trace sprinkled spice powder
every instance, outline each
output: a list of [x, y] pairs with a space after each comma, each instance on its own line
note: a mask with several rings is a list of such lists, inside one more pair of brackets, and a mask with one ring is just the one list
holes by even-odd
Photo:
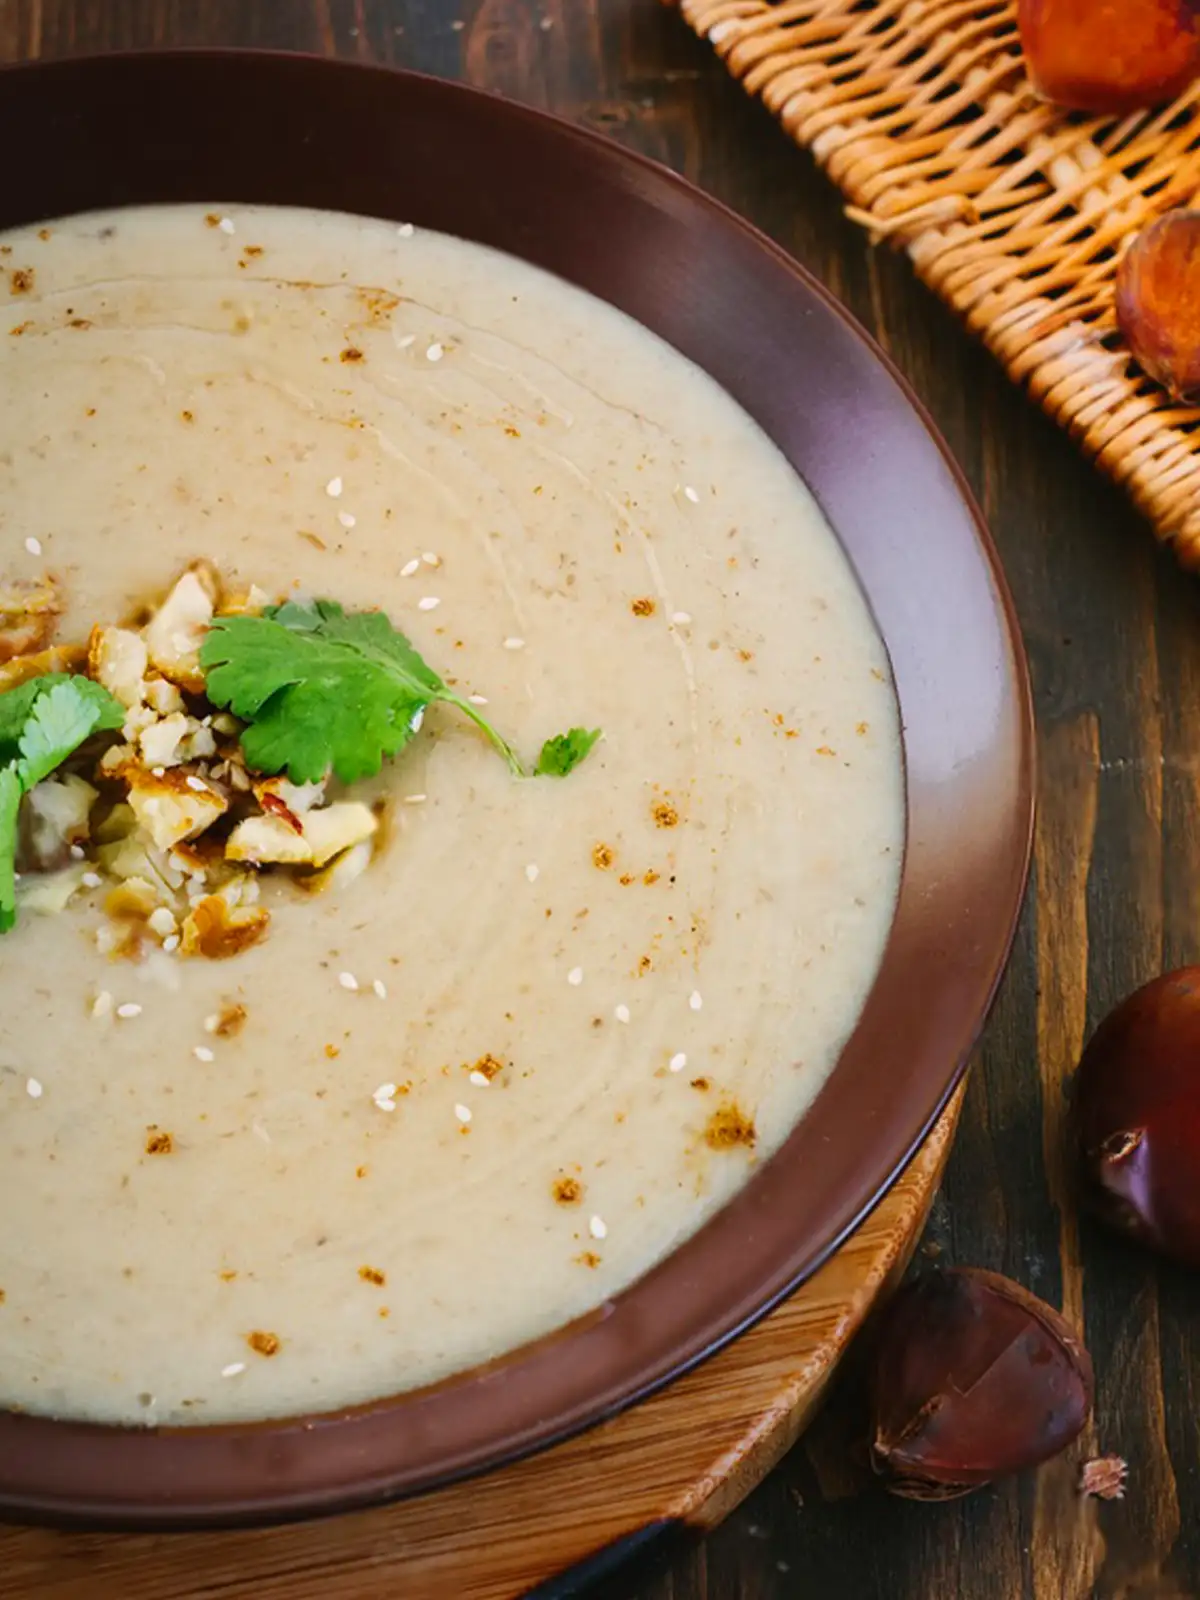
[[635, 598], [631, 603], [631, 610], [634, 615], [640, 617], [652, 616], [656, 610], [656, 602], [650, 597]]
[[615, 854], [611, 847], [603, 843], [599, 843], [593, 848], [592, 859], [594, 866], [601, 870], [606, 870], [614, 864]]
[[360, 1279], [374, 1286], [381, 1287], [386, 1284], [386, 1274], [377, 1268], [367, 1265], [363, 1265], [358, 1268], [358, 1275]]
[[274, 1332], [256, 1330], [246, 1335], [246, 1342], [255, 1353], [267, 1358], [275, 1356], [279, 1352], [281, 1345], [281, 1340]]
[[711, 1114], [704, 1131], [704, 1141], [713, 1151], [724, 1151], [740, 1147], [753, 1148], [758, 1140], [754, 1121], [739, 1109], [734, 1101], [723, 1104]]
[[582, 1184], [575, 1178], [568, 1176], [563, 1176], [556, 1180], [552, 1187], [553, 1197], [558, 1204], [566, 1206], [576, 1205], [582, 1200], [584, 1189]]
[[679, 818], [676, 808], [667, 801], [656, 803], [652, 810], [653, 821], [660, 828], [673, 828], [678, 824]]
[[146, 1129], [145, 1152], [149, 1155], [160, 1155], [173, 1153], [174, 1148], [173, 1137], [171, 1133], [160, 1129], [155, 1125], [151, 1125]]

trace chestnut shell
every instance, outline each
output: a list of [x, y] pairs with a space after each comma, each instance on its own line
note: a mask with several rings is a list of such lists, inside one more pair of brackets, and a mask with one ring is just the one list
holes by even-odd
[[1116, 115], [1164, 104], [1182, 93], [1200, 72], [1200, 6], [1196, 0], [1019, 0], [1018, 16], [1021, 40], [1031, 82], [1042, 96], [1065, 108], [1103, 115]]
[[1039, 1464], [1062, 1451], [1080, 1432], [1090, 1413], [1093, 1394], [1093, 1365], [1077, 1334], [1058, 1312], [1006, 1277], [973, 1268], [932, 1272], [903, 1287], [887, 1308], [880, 1326], [873, 1383], [874, 1435], [871, 1461], [892, 1492], [912, 1499], [943, 1500], [963, 1495], [999, 1477]]
[[1171, 972], [1143, 986], [1112, 1011], [1092, 1036], [1082, 1056], [1075, 1084], [1075, 1115], [1091, 1203], [1109, 1222], [1153, 1247], [1192, 1266], [1200, 1266], [1200, 966]]

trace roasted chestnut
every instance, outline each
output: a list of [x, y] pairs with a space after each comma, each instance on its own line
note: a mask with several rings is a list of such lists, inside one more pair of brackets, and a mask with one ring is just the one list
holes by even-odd
[[873, 1393], [874, 1433], [871, 1461], [891, 1492], [909, 1498], [940, 1501], [963, 1495], [999, 1477], [1039, 1464], [1062, 1451], [1081, 1431], [1091, 1410], [1093, 1389], [1092, 1363], [1078, 1336], [1060, 1314], [1008, 1278], [980, 1270], [956, 1269], [928, 1273], [901, 1289], [883, 1315], [875, 1359]]
[[1159, 105], [1177, 97], [1200, 72], [1200, 32], [1197, 0], [1019, 0], [1019, 28], [1029, 76], [1038, 92], [1062, 107], [1100, 114], [1118, 114]]
[[1165, 975], [1139, 989], [1107, 1016], [1084, 1049], [1075, 1084], [1074, 1110], [1090, 1196], [1097, 1210], [1118, 1228], [1189, 1265], [1200, 1266], [1200, 967], [1189, 967]]
[[1118, 269], [1116, 296], [1117, 319], [1124, 337], [1143, 369], [1176, 399], [1187, 400], [1200, 394], [1200, 211], [1171, 210], [1143, 231], [1127, 248]]

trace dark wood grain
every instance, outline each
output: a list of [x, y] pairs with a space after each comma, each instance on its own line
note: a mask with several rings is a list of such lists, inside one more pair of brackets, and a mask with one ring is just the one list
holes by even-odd
[[1200, 1595], [1200, 1280], [1140, 1255], [1076, 1216], [1063, 1150], [1063, 1081], [1083, 1036], [1122, 993], [1164, 966], [1200, 957], [1200, 596], [1116, 492], [1097, 478], [912, 277], [904, 258], [872, 250], [842, 215], [837, 194], [658, 0], [239, 0], [0, 0], [0, 59], [162, 43], [237, 43], [302, 49], [382, 60], [458, 78], [569, 116], [670, 164], [759, 224], [824, 280], [881, 339], [929, 407], [976, 488], [1007, 564], [1032, 660], [1041, 736], [1043, 804], [1033, 888], [1004, 990], [980, 1052], [947, 1181], [927, 1246], [947, 1259], [1004, 1270], [1083, 1319], [1099, 1376], [1094, 1442], [1130, 1458], [1131, 1488], [1124, 1504], [1080, 1508], [1062, 1465], [945, 1507], [904, 1504], [861, 1485], [833, 1412], [719, 1531], [659, 1569], [634, 1565], [610, 1585], [620, 1600], [781, 1600], [807, 1595], [863, 1600], [1079, 1600], [1088, 1595], [1162, 1600]]

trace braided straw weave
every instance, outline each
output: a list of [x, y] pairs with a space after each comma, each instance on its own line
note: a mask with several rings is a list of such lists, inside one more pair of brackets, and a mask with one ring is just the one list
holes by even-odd
[[709, 40], [748, 92], [759, 95], [796, 141], [810, 149], [848, 197], [847, 214], [873, 233], [906, 249], [921, 277], [977, 330], [1005, 367], [1133, 498], [1188, 566], [1200, 567], [1200, 409], [1175, 403], [1132, 364], [1116, 328], [1113, 306], [1114, 273], [1123, 242], [1165, 209], [1191, 203], [1200, 189], [1200, 83], [1168, 108], [1112, 120], [1062, 113], [1034, 96], [1023, 67], [1013, 3], [993, 0], [680, 0], [681, 13], [696, 32]]

